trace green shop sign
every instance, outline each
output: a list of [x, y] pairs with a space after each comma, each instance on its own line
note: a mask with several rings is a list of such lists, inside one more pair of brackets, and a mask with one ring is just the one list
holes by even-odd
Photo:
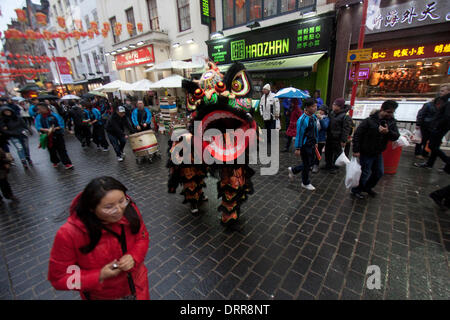
[[329, 50], [334, 23], [333, 17], [311, 19], [307, 21], [301, 20], [296, 21], [256, 30], [216, 40], [207, 41], [209, 57], [219, 64], [227, 64], [239, 61], [248, 61], [296, 55], [324, 51]]
[[200, 0], [201, 16], [201, 24], [206, 25], [210, 25], [211, 19], [210, 15], [210, 11], [209, 0]]

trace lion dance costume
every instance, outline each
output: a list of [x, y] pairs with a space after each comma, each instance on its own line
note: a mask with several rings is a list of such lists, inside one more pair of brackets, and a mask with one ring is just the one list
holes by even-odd
[[[258, 127], [251, 115], [252, 107], [250, 96], [252, 89], [252, 85], [248, 74], [242, 64], [237, 63], [231, 66], [224, 76], [213, 63], [209, 61], [207, 70], [198, 81], [183, 81], [183, 87], [187, 92], [187, 108], [192, 111], [191, 118], [194, 122], [189, 125], [188, 132], [180, 136], [188, 142], [195, 142], [190, 157], [194, 159], [194, 153], [200, 154], [201, 163], [189, 164], [176, 164], [171, 160], [180, 141], [174, 141], [169, 150], [171, 158], [168, 163], [169, 171], [169, 193], [175, 193], [178, 186], [182, 185], [183, 189], [181, 193], [185, 198], [183, 203], [191, 203], [191, 213], [199, 212], [197, 208], [200, 202], [205, 199], [203, 192], [205, 186], [204, 179], [209, 171], [220, 180], [217, 184], [218, 196], [222, 200], [218, 210], [222, 213], [221, 222], [226, 225], [238, 221], [241, 205], [253, 191], [251, 179], [255, 172], [248, 165], [250, 146], [256, 146]], [[217, 134], [209, 139], [203, 139], [203, 133], [212, 128]], [[205, 155], [214, 160], [212, 164], [206, 164]], [[241, 135], [242, 139], [237, 138], [238, 134], [229, 134], [230, 130]], [[237, 158], [245, 160], [236, 162]]]

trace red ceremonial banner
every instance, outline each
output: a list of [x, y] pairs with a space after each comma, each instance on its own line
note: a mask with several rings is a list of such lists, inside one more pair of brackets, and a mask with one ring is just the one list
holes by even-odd
[[140, 65], [142, 64], [153, 63], [155, 62], [154, 55], [153, 44], [148, 46], [144, 47], [124, 53], [116, 55], [116, 66], [118, 70], [128, 67]]

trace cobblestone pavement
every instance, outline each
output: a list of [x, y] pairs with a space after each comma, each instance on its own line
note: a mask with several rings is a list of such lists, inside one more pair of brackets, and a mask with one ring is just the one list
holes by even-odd
[[[449, 261], [450, 239], [450, 214], [438, 210], [427, 196], [430, 192], [449, 183], [449, 178], [436, 170], [419, 169], [412, 166], [413, 156], [407, 152], [403, 153], [399, 171], [396, 175], [384, 177], [376, 188], [379, 194], [378, 198], [363, 201], [353, 200], [344, 186], [344, 171], [334, 176], [321, 171], [311, 179], [317, 190], [312, 192], [300, 189], [300, 174], [293, 183], [288, 181], [286, 168], [298, 161], [293, 154], [281, 153], [279, 173], [275, 176], [260, 176], [258, 168], [254, 179], [255, 193], [244, 206], [240, 222], [233, 230], [225, 229], [219, 224], [214, 178], [208, 178], [206, 192], [210, 199], [202, 208], [203, 215], [194, 219], [182, 203], [182, 195], [171, 195], [166, 192], [167, 171], [165, 167], [166, 156], [151, 163], [137, 164], [127, 144], [125, 162], [118, 163], [112, 150], [107, 153], [91, 148], [84, 151], [72, 135], [66, 137], [69, 153], [75, 166], [73, 171], [51, 168], [47, 151], [37, 149], [37, 138], [35, 134], [30, 141], [35, 167], [25, 173], [20, 165], [12, 169], [9, 179], [16, 194], [22, 201], [16, 205], [7, 203], [0, 207], [0, 299], [79, 299], [79, 294], [72, 292], [55, 291], [47, 280], [49, 254], [56, 231], [63, 222], [54, 219], [63, 216], [73, 198], [94, 177], [102, 175], [114, 176], [124, 183], [141, 210], [151, 238], [150, 247], [145, 262], [149, 271], [150, 294], [152, 299], [450, 299]], [[370, 290], [365, 286], [367, 265], [378, 265], [381, 270], [381, 289]], [[159, 136], [160, 145], [166, 146], [166, 137]], [[435, 168], [440, 168], [443, 163], [437, 162]]]

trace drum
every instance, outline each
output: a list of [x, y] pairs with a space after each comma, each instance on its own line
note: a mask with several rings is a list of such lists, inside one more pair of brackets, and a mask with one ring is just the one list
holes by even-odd
[[129, 136], [129, 140], [133, 151], [135, 156], [142, 157], [148, 155], [155, 154], [158, 150], [158, 143], [155, 135], [153, 130], [148, 130], [142, 132], [136, 133]]

